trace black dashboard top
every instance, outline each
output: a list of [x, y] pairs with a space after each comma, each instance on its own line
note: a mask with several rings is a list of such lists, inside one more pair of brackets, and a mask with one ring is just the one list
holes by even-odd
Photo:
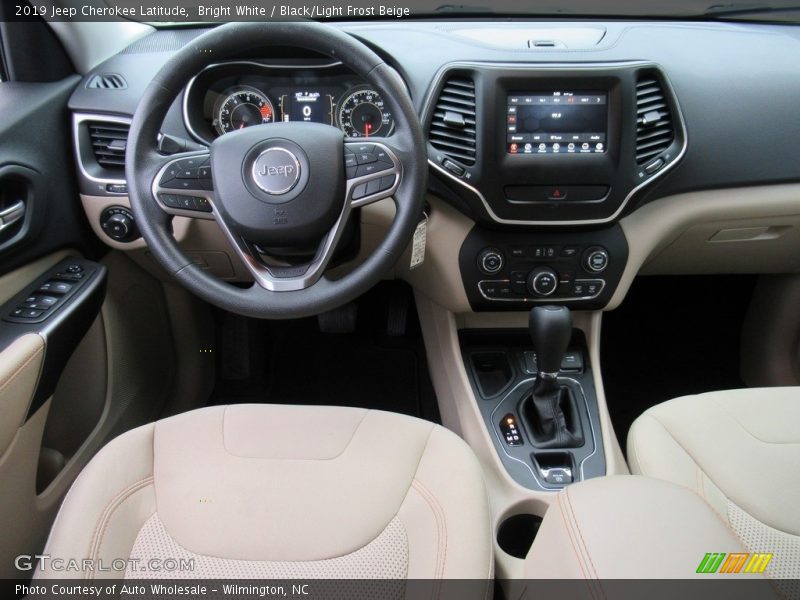
[[[800, 29], [794, 26], [688, 22], [623, 22], [427, 21], [395, 20], [390, 22], [334, 24], [365, 42], [400, 72], [422, 117], [439, 73], [453, 63], [490, 63], [522, 68], [546, 67], [557, 78], [575, 68], [622, 63], [647, 63], [662, 73], [679, 107], [688, 141], [680, 161], [670, 171], [645, 188], [624, 207], [623, 215], [645, 202], [671, 194], [697, 190], [796, 181], [800, 179], [800, 154], [797, 150], [800, 122], [795, 115], [800, 89]], [[111, 72], [123, 75], [129, 86], [120, 90], [89, 89], [80, 84], [69, 101], [72, 112], [131, 116], [149, 79], [177, 49], [205, 31], [201, 29], [158, 30], [133, 44], [88, 74]], [[302, 68], [319, 59], [301, 50], [272, 49], [257, 58], [284, 61]], [[182, 113], [181, 99], [177, 99], [163, 126], [163, 133], [190, 139]], [[548, 92], [564, 88], [561, 81]], [[535, 89], [545, 91], [544, 83]], [[527, 91], [517, 85], [516, 92]]]

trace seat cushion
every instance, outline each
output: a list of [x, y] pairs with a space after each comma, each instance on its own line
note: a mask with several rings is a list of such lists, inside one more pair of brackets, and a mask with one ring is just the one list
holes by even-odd
[[628, 459], [632, 472], [677, 483], [693, 490], [704, 499], [733, 530], [751, 552], [775, 552], [766, 573], [777, 578], [800, 578], [800, 388], [765, 388], [725, 391], [678, 398], [650, 408], [633, 423], [628, 438]]
[[[89, 464], [69, 492], [54, 525], [45, 552], [53, 557], [112, 560], [133, 557], [142, 563], [152, 558], [194, 559], [194, 571], [168, 573], [127, 569], [127, 577], [338, 578], [490, 578], [492, 574], [492, 541], [489, 509], [480, 467], [472, 451], [458, 436], [430, 422], [391, 413], [350, 408], [264, 405], [237, 405], [192, 411], [133, 430], [110, 442]], [[84, 570], [71, 573], [38, 572], [39, 577], [119, 577], [120, 573]]]
[[[701, 560], [710, 552], [741, 553], [744, 549], [741, 543], [702, 499], [684, 487], [647, 477], [625, 475], [595, 478], [568, 486], [556, 495], [546, 513], [525, 563], [525, 577], [533, 579], [576, 579], [599, 580], [638, 579], [686, 579], [705, 576], [697, 572]], [[590, 598], [615, 597], [602, 581], [587, 584]], [[740, 573], [741, 577], [762, 579], [761, 575]]]

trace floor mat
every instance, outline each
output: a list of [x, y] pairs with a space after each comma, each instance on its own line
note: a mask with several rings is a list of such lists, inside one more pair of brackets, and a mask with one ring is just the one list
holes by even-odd
[[741, 328], [755, 283], [755, 276], [654, 276], [637, 278], [619, 309], [604, 314], [601, 341], [601, 360], [604, 384], [610, 414], [617, 436], [624, 451], [629, 428], [633, 421], [649, 407], [675, 397], [703, 392], [744, 387], [739, 370]]
[[[237, 342], [227, 341], [224, 329], [218, 346], [237, 349], [235, 367], [221, 366], [211, 404], [226, 404], [243, 402], [352, 406], [390, 411], [440, 422], [435, 396], [429, 376], [421, 332], [409, 290], [402, 282], [383, 283], [359, 300], [356, 331], [352, 333], [322, 333], [315, 318], [272, 322], [221, 315], [224, 326]], [[387, 334], [387, 317], [390, 305], [399, 295], [406, 295], [411, 303], [405, 335], [400, 336]]]

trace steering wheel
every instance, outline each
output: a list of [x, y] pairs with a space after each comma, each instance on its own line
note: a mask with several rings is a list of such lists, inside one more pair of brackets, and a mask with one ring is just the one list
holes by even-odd
[[[158, 262], [184, 286], [208, 302], [232, 312], [257, 318], [294, 318], [318, 314], [341, 305], [364, 293], [392, 268], [407, 245], [420, 218], [427, 173], [425, 145], [419, 120], [406, 88], [398, 74], [365, 45], [330, 26], [312, 22], [228, 23], [200, 36], [179, 51], [159, 71], [145, 91], [133, 117], [127, 145], [126, 173], [132, 209], [142, 235]], [[292, 122], [262, 124], [230, 132], [216, 139], [207, 150], [164, 156], [158, 152], [158, 134], [167, 111], [192, 77], [213, 62], [269, 46], [300, 47], [333, 57], [372, 85], [380, 93], [397, 123], [391, 137], [356, 142], [346, 138], [338, 128], [318, 123]], [[223, 282], [187, 259], [171, 234], [171, 218], [176, 215], [215, 219], [256, 281], [247, 289]], [[375, 251], [351, 272], [336, 281], [324, 275], [356, 209], [388, 197], [392, 197], [397, 211], [385, 238]], [[297, 248], [304, 248], [305, 259], [286, 259]]]

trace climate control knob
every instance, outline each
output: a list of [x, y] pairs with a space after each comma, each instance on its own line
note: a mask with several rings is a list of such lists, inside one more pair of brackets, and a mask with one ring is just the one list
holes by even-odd
[[501, 251], [495, 248], [486, 248], [479, 253], [477, 261], [479, 270], [486, 275], [494, 275], [501, 271], [505, 263], [503, 255]]
[[604, 248], [598, 246], [587, 249], [584, 255], [584, 266], [587, 271], [594, 273], [601, 273], [606, 269], [609, 263], [609, 255], [605, 248]]
[[529, 292], [534, 295], [546, 297], [552, 295], [556, 290], [558, 286], [558, 275], [553, 269], [546, 267], [541, 267], [534, 270], [529, 274], [527, 283]]

